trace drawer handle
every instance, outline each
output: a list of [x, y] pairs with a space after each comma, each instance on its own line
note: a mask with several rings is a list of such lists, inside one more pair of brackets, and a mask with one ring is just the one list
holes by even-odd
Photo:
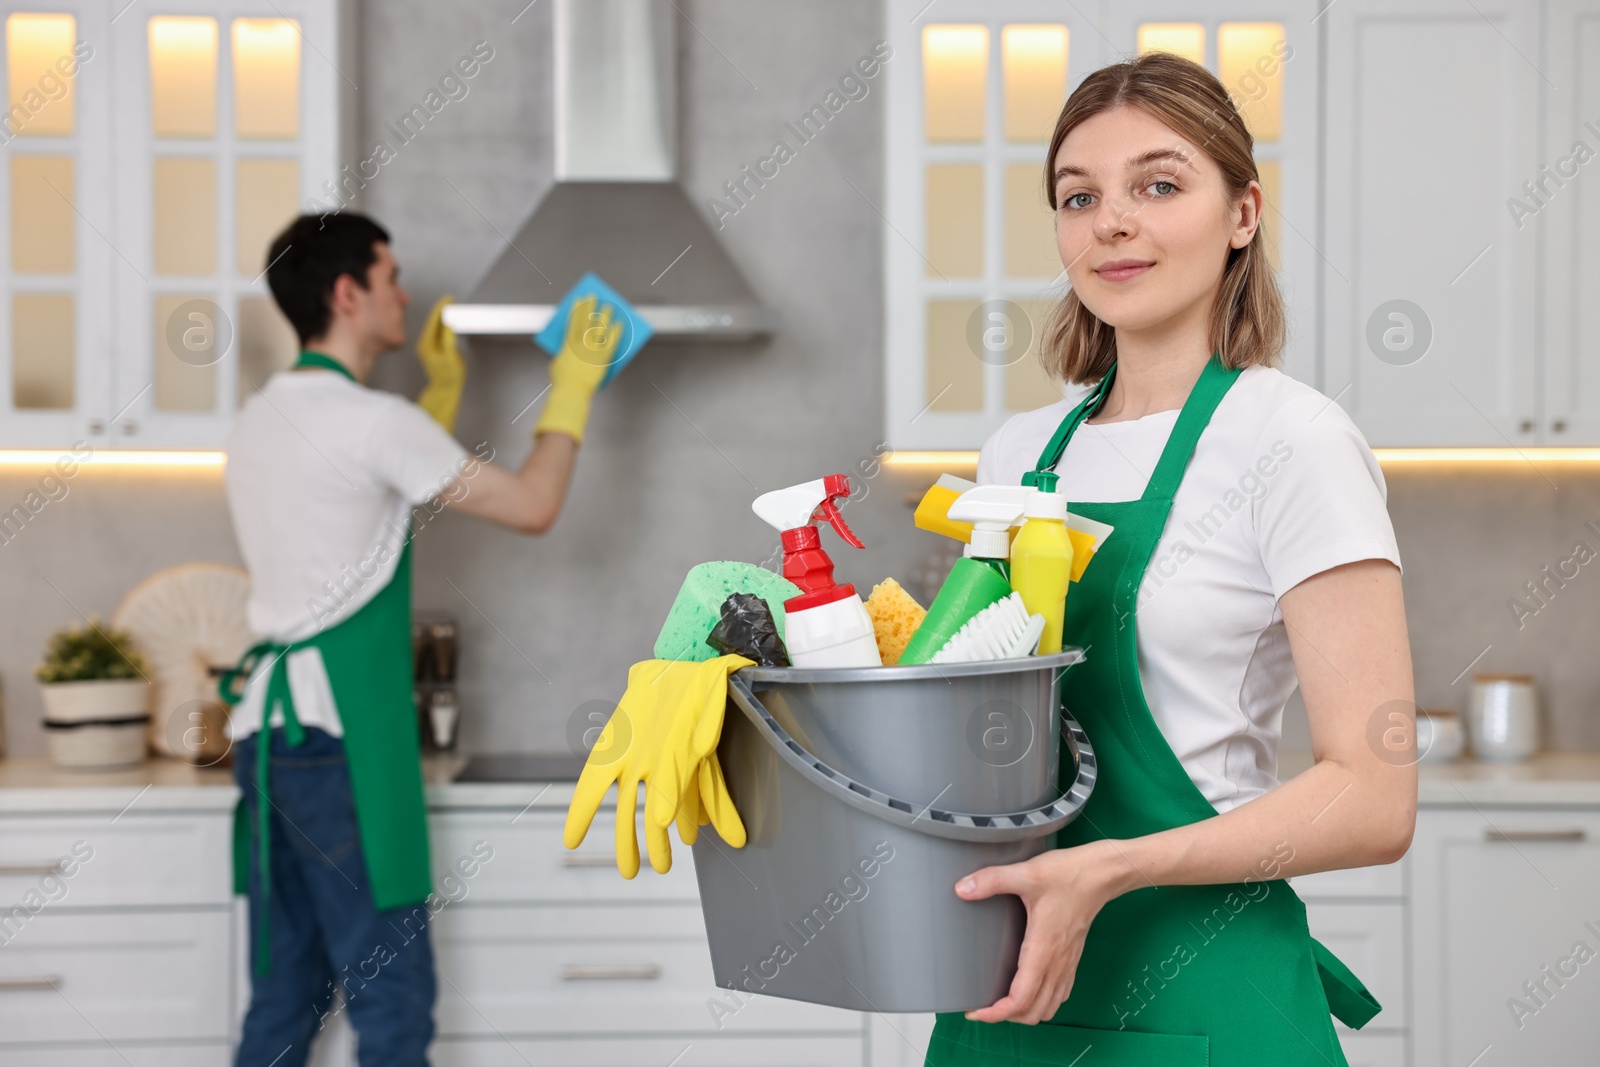
[[54, 873], [60, 874], [60, 860], [43, 860], [35, 862], [0, 863], [0, 876], [11, 875], [40, 875]]
[[603, 854], [566, 853], [561, 856], [561, 866], [571, 868], [586, 868], [609, 867], [614, 866], [616, 861], [612, 856]]
[[1484, 834], [1485, 841], [1501, 843], [1536, 842], [1582, 842], [1586, 840], [1586, 831], [1582, 829], [1552, 830], [1518, 830], [1506, 831], [1495, 829], [1485, 829]]
[[659, 979], [661, 975], [661, 966], [653, 964], [635, 965], [563, 965], [561, 976], [563, 981]]
[[46, 975], [37, 977], [11, 978], [0, 979], [0, 993], [49, 990], [58, 990], [63, 982], [60, 975]]

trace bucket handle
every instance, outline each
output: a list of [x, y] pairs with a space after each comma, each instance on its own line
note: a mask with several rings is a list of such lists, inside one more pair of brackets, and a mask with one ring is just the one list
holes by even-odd
[[816, 758], [794, 739], [756, 697], [748, 682], [735, 672], [728, 676], [729, 696], [772, 749], [793, 770], [835, 800], [892, 825], [940, 839], [989, 844], [1034, 839], [1059, 830], [1073, 820], [1084, 807], [1095, 785], [1097, 765], [1092, 746], [1078, 722], [1062, 707], [1063, 735], [1076, 762], [1077, 772], [1071, 786], [1051, 802], [1025, 811], [1003, 814], [975, 814], [946, 811], [897, 798], [859, 782]]

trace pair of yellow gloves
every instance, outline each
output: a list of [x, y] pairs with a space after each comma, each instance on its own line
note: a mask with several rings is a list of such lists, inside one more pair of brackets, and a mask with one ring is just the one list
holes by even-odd
[[579, 847], [613, 781], [618, 787], [615, 849], [619, 872], [631, 880], [641, 867], [636, 834], [637, 791], [641, 782], [645, 787], [644, 831], [651, 867], [663, 874], [672, 866], [668, 828], [675, 823], [684, 845], [695, 843], [699, 826], [710, 823], [729, 846], [743, 847], [747, 835], [730, 796], [716, 752], [722, 728], [727, 697], [727, 675], [754, 662], [736, 654], [699, 662], [653, 659], [633, 664], [624, 696], [592, 749], [575, 789], [565, 823], [564, 842], [568, 849]]
[[[613, 321], [613, 310], [609, 305], [597, 311], [597, 298], [590, 296], [573, 303], [561, 352], [551, 361], [549, 394], [533, 435], [558, 431], [581, 444], [592, 401], [612, 361], [623, 325]], [[466, 379], [465, 365], [453, 332], [443, 321], [443, 309], [454, 301], [452, 296], [444, 296], [433, 306], [415, 349], [429, 382], [416, 402], [448, 432], [452, 433]]]

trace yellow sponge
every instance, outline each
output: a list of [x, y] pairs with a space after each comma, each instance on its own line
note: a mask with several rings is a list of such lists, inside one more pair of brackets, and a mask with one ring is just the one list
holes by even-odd
[[888, 578], [874, 586], [864, 605], [873, 623], [877, 645], [883, 664], [891, 666], [897, 664], [913, 634], [922, 623], [927, 612], [892, 578]]

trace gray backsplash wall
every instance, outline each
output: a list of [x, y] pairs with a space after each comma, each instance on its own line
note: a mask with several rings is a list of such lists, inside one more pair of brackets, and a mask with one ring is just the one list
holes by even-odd
[[[765, 560], [776, 539], [748, 509], [757, 493], [836, 471], [869, 472], [882, 434], [882, 77], [725, 222], [719, 235], [782, 325], [768, 345], [651, 346], [599, 399], [564, 515], [545, 538], [523, 538], [446, 513], [415, 540], [415, 605], [457, 611], [463, 627], [463, 747], [500, 750], [564, 749], [573, 716], [620, 695], [630, 663], [646, 657], [686, 569], [706, 559]], [[552, 181], [548, 3], [444, 5], [397, 0], [362, 5], [360, 62], [343, 73], [359, 87], [359, 159], [450, 65], [482, 39], [495, 57], [362, 191], [358, 205], [390, 227], [411, 294], [413, 332], [439, 294], [466, 295]], [[1600, 564], [1585, 568], [1519, 631], [1504, 601], [1583, 541], [1599, 550], [1600, 472], [1567, 466], [1537, 472], [1524, 465], [1503, 469], [1390, 468], [1390, 505], [1400, 537], [1421, 704], [1462, 707], [1466, 680], [1450, 682], [1489, 643], [1475, 669], [1532, 670], [1550, 707], [1554, 744], [1599, 749], [1600, 659], [1586, 647], [1600, 603]], [[0, 621], [0, 667], [11, 753], [42, 754], [41, 705], [31, 673], [48, 631], [85, 613], [108, 615], [129, 587], [155, 569], [196, 559], [239, 562], [217, 473], [89, 470], [0, 551], [0, 586], [11, 593]], [[721, 195], [723, 183], [770, 153], [786, 122], [811, 107], [883, 35], [880, 6], [844, 0], [803, 5], [749, 0], [680, 1], [680, 178], [696, 203]], [[469, 446], [485, 440], [511, 465], [524, 458], [534, 412], [517, 417], [546, 384], [545, 360], [529, 346], [475, 344], [457, 434]], [[927, 485], [929, 473], [881, 470], [845, 514], [870, 547], [832, 550], [840, 573], [866, 590], [886, 574], [908, 583], [918, 561], [945, 542], [913, 528], [905, 497]], [[378, 383], [415, 396], [422, 378], [409, 353], [394, 353], [379, 368]], [[0, 469], [0, 503], [21, 499], [39, 472]], [[1287, 739], [1304, 743], [1304, 723], [1291, 716]]]

